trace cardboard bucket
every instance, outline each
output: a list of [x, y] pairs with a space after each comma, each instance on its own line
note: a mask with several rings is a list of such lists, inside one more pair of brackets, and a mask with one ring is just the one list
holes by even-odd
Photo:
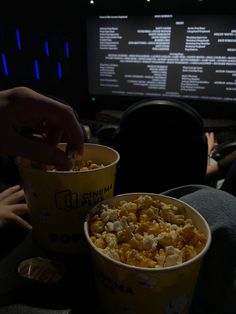
[[[188, 217], [192, 219], [193, 223], [206, 237], [206, 242], [201, 252], [191, 259], [180, 264], [168, 267], [156, 268], [148, 268], [132, 266], [114, 259], [105, 254], [99, 249], [95, 245], [90, 236], [89, 224], [91, 217], [100, 209], [100, 204], [93, 208], [86, 220], [84, 227], [85, 231], [85, 235], [90, 247], [94, 266], [95, 278], [98, 296], [100, 302], [104, 313], [126, 314], [154, 314], [188, 314], [197, 281], [202, 259], [210, 246], [211, 236], [210, 228], [205, 220], [196, 210], [180, 200], [161, 195], [145, 193], [145, 195], [151, 195], [153, 199], [158, 199], [166, 203], [170, 203], [184, 208]], [[101, 203], [110, 204], [115, 204], [120, 200], [131, 201], [143, 193], [128, 193], [130, 194], [119, 195]]]
[[91, 160], [97, 164], [103, 164], [104, 167], [92, 170], [80, 171], [46, 171], [24, 166], [18, 162], [19, 170], [26, 196], [26, 200], [29, 208], [32, 227], [33, 238], [38, 245], [50, 251], [61, 253], [80, 253], [86, 251], [87, 244], [84, 237], [83, 224], [89, 210], [102, 200], [112, 197], [114, 193], [114, 188], [116, 171], [116, 167], [119, 160], [119, 153], [112, 148], [102, 145], [85, 143], [84, 154], [80, 158], [86, 161]]

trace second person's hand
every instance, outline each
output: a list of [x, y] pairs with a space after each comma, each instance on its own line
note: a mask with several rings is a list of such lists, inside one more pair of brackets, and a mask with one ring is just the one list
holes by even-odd
[[28, 230], [31, 230], [31, 225], [25, 220], [20, 215], [28, 213], [28, 207], [26, 203], [22, 203], [23, 200], [24, 202], [24, 192], [19, 185], [15, 186], [11, 187], [4, 190], [4, 191], [0, 192], [0, 228], [8, 224], [15, 224]]

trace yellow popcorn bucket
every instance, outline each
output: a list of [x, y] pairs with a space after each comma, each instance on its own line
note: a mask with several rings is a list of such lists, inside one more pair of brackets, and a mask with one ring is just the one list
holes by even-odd
[[72, 253], [74, 254], [86, 252], [87, 244], [85, 240], [83, 228], [84, 221], [89, 210], [102, 200], [112, 197], [114, 193], [114, 189], [116, 169], [119, 158], [118, 152], [111, 148], [103, 145], [85, 143], [84, 154], [80, 158], [86, 161], [91, 160], [98, 165], [103, 163], [104, 167], [92, 170], [80, 171], [51, 171], [35, 169], [30, 167], [23, 166], [24, 163], [18, 162], [18, 166], [26, 197], [26, 201], [29, 208], [33, 238], [38, 245], [47, 250], [60, 253]]
[[100, 204], [94, 207], [90, 212], [84, 224], [85, 235], [90, 247], [94, 269], [95, 279], [97, 290], [99, 300], [104, 313], [123, 314], [154, 314], [185, 314], [189, 313], [190, 307], [198, 277], [199, 272], [202, 260], [210, 245], [211, 241], [211, 234], [209, 226], [205, 219], [193, 208], [187, 204], [177, 199], [167, 196], [149, 193], [130, 193], [117, 196], [102, 202], [104, 204], [115, 204], [120, 200], [131, 201], [141, 195], [150, 195], [154, 200], [157, 199], [168, 204], [184, 207], [187, 217], [192, 219], [193, 225], [197, 227], [206, 237], [206, 244], [198, 255], [187, 261], [177, 265], [160, 268], [150, 268], [138, 267], [122, 263], [101, 252], [94, 244], [91, 240], [89, 230], [89, 222], [91, 218], [100, 208]]

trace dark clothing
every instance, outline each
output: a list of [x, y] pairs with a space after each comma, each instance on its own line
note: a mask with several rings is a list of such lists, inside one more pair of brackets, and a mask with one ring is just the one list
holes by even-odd
[[233, 152], [227, 155], [218, 161], [218, 166], [220, 170], [221, 171], [226, 174], [230, 168], [232, 164], [236, 159], [236, 151], [233, 151]]
[[236, 313], [236, 282], [235, 278], [236, 262], [236, 198], [230, 194], [210, 187], [198, 185], [188, 185], [176, 188], [163, 193], [170, 196], [179, 198], [192, 206], [200, 212], [207, 221], [212, 232], [212, 242], [209, 250], [205, 256], [203, 261], [198, 284], [190, 313], [193, 314], [229, 314]]
[[235, 196], [236, 196], [236, 152], [234, 152], [235, 154], [235, 160], [232, 164], [230, 168], [225, 177], [225, 179], [221, 187], [221, 190], [225, 191]]

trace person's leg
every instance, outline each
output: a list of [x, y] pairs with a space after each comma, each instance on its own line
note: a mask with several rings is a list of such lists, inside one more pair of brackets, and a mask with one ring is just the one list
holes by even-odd
[[236, 292], [234, 288], [236, 263], [236, 198], [227, 192], [216, 189], [206, 186], [200, 186], [190, 185], [180, 187], [164, 192], [163, 194], [178, 198], [187, 203], [199, 211], [207, 221], [212, 232], [212, 242], [208, 251], [203, 260], [201, 271], [196, 292], [191, 310], [191, 314], [206, 314], [210, 313], [219, 314], [228, 314], [235, 313], [236, 309]]

